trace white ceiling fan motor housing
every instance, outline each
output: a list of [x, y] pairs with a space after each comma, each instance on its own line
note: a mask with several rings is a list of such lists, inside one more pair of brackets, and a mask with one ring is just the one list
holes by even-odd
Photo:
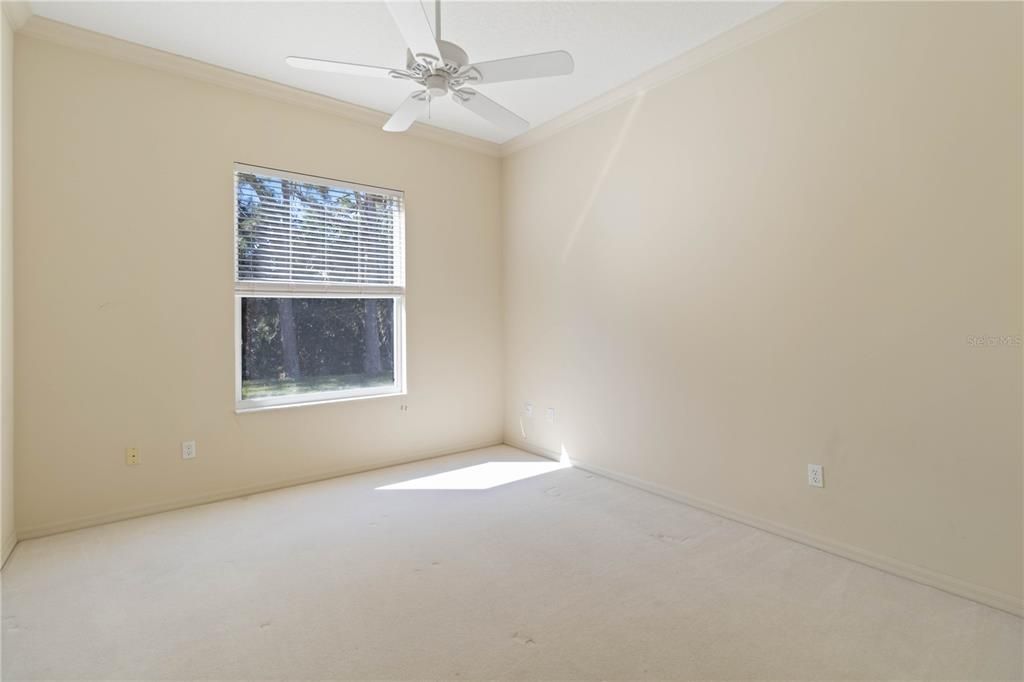
[[448, 91], [448, 77], [440, 74], [432, 74], [425, 77], [424, 82], [424, 86], [431, 98], [438, 98], [444, 96]]
[[418, 60], [411, 51], [407, 52], [407, 68], [412, 80], [421, 84], [431, 98], [441, 98], [466, 79], [457, 77], [469, 61], [468, 55], [460, 46], [447, 41], [441, 40], [437, 42], [443, 62], [438, 62], [428, 56], [423, 56]]
[[[435, 69], [442, 69], [451, 73], [456, 73], [469, 63], [469, 59], [467, 54], [462, 48], [455, 44], [444, 40], [438, 40], [437, 44], [440, 50], [444, 64], [438, 63], [433, 64]], [[423, 68], [422, 64], [418, 61], [411, 51], [407, 51], [407, 71], [414, 72]], [[425, 61], [434, 63], [434, 59], [427, 55], [423, 55]]]

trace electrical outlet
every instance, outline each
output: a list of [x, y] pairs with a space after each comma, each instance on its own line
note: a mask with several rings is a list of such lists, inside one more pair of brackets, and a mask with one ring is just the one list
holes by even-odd
[[139, 451], [138, 448], [131, 447], [125, 450], [125, 465], [136, 465], [140, 463]]
[[194, 441], [186, 441], [181, 443], [181, 455], [182, 459], [190, 459], [195, 458], [197, 453], [196, 442]]
[[823, 473], [823, 466], [818, 464], [808, 464], [807, 469], [808, 485], [815, 487], [822, 488], [824, 487]]
[[549, 407], [546, 411], [546, 419], [549, 424], [554, 424], [555, 420], [555, 408]]
[[528, 417], [532, 417], [533, 413], [533, 407], [532, 403], [528, 402], [524, 404], [523, 412], [524, 416]]

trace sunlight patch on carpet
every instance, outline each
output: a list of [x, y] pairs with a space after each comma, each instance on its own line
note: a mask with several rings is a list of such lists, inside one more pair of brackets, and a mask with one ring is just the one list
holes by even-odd
[[568, 463], [549, 461], [492, 461], [437, 474], [417, 478], [376, 488], [376, 490], [485, 490], [570, 467]]

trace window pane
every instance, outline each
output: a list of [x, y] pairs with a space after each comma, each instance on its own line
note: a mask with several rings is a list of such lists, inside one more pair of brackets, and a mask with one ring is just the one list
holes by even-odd
[[241, 302], [242, 348], [242, 400], [308, 393], [394, 385], [394, 324], [395, 298], [284, 298], [244, 297]]

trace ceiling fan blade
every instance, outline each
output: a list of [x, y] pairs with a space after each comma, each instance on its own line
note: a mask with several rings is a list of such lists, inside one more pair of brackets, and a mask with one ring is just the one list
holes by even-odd
[[289, 56], [285, 60], [288, 65], [297, 68], [307, 70], [337, 73], [356, 76], [379, 77], [388, 77], [393, 70], [387, 67], [383, 67], [335, 61], [293, 56]]
[[388, 0], [387, 5], [392, 17], [414, 57], [419, 60], [421, 55], [425, 55], [437, 62], [441, 62], [441, 54], [429, 21], [420, 0]]
[[471, 65], [468, 69], [475, 70], [479, 75], [479, 79], [474, 83], [492, 83], [524, 79], [546, 77], [571, 74], [574, 69], [574, 61], [570, 53], [563, 51], [553, 51], [548, 52], [496, 60]]
[[390, 132], [403, 132], [409, 129], [414, 122], [427, 109], [427, 99], [425, 91], [418, 91], [409, 95], [383, 126], [383, 130]]
[[477, 91], [468, 88], [464, 88], [455, 92], [454, 100], [463, 106], [498, 127], [516, 133], [522, 132], [529, 128], [529, 122]]

